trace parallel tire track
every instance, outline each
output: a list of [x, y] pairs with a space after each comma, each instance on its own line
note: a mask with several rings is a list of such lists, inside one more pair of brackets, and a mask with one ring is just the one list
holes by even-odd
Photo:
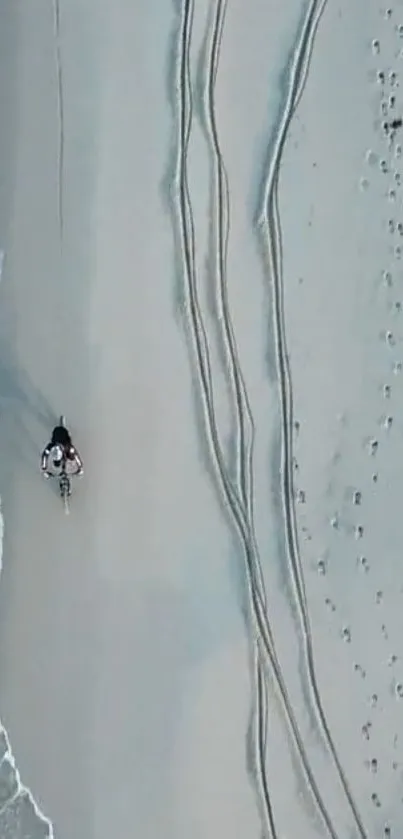
[[286, 535], [287, 552], [302, 626], [309, 684], [313, 702], [326, 744], [335, 766], [361, 838], [366, 839], [367, 834], [351, 791], [332, 737], [323, 707], [315, 671], [312, 634], [298, 538], [293, 489], [292, 462], [292, 433], [293, 411], [291, 373], [287, 350], [285, 327], [281, 231], [278, 206], [278, 178], [283, 149], [290, 123], [301, 98], [306, 81], [318, 24], [323, 13], [327, 0], [311, 0], [292, 62], [286, 101], [278, 126], [272, 154], [269, 163], [265, 187], [264, 204], [259, 221], [259, 227], [268, 251], [274, 298], [274, 332], [279, 383], [282, 426], [282, 457], [281, 480], [282, 501]]
[[213, 405], [212, 382], [207, 338], [198, 301], [195, 271], [195, 237], [187, 176], [187, 154], [192, 118], [192, 97], [191, 93], [189, 51], [193, 13], [193, 0], [183, 0], [179, 41], [179, 93], [177, 182], [175, 198], [182, 249], [189, 321], [193, 341], [202, 402], [205, 416], [205, 429], [218, 484], [228, 507], [228, 511], [239, 533], [244, 550], [247, 580], [253, 624], [261, 653], [274, 675], [280, 698], [305, 774], [327, 830], [332, 839], [338, 838], [312, 772], [297, 725], [275, 650], [272, 634], [260, 592], [256, 590], [254, 570], [257, 555], [245, 510], [227, 474], [218, 437]]
[[[254, 432], [253, 418], [239, 361], [235, 337], [230, 314], [227, 287], [227, 254], [228, 248], [230, 203], [228, 179], [220, 147], [215, 110], [215, 88], [226, 7], [226, 0], [217, 0], [210, 52], [207, 66], [206, 105], [207, 126], [214, 171], [215, 192], [217, 263], [216, 269], [219, 301], [220, 300], [222, 328], [234, 398], [237, 423], [238, 440], [236, 457], [237, 461], [237, 475], [243, 503], [248, 512], [248, 518], [252, 518], [253, 495], [252, 490], [252, 455]], [[246, 422], [249, 428], [249, 434], [246, 426]]]
[[[220, 146], [215, 109], [215, 89], [227, 2], [223, 0], [217, 0], [206, 70], [207, 74], [204, 99], [206, 130], [214, 176], [215, 246], [215, 268], [217, 291], [220, 309], [221, 339], [225, 347], [236, 421], [236, 484], [249, 525], [250, 530], [254, 535], [253, 510], [253, 450], [255, 431], [252, 413], [240, 364], [229, 306], [227, 286], [227, 256], [230, 227], [230, 198], [228, 178]], [[255, 742], [254, 749], [256, 766], [267, 831], [273, 839], [278, 838], [267, 780], [266, 765], [267, 699], [267, 688], [259, 652], [255, 642], [254, 660], [255, 696], [256, 707], [251, 711]], [[258, 561], [254, 569], [255, 583], [266, 606], [266, 599], [262, 569]]]

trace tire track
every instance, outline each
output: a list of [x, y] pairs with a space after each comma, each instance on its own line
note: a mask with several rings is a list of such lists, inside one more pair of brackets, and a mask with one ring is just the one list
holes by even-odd
[[253, 517], [253, 493], [252, 476], [253, 440], [255, 433], [253, 418], [240, 365], [233, 326], [230, 313], [227, 288], [227, 257], [230, 228], [230, 201], [228, 177], [220, 147], [215, 110], [215, 88], [226, 8], [227, 4], [226, 0], [217, 0], [215, 18], [213, 27], [210, 52], [207, 67], [207, 79], [204, 105], [205, 109], [207, 136], [214, 174], [214, 201], [216, 216], [215, 220], [216, 232], [216, 276], [222, 328], [222, 338], [226, 353], [235, 406], [237, 439], [236, 458], [237, 484], [240, 488], [242, 500], [250, 521]]
[[338, 838], [317, 785], [307, 757], [277, 657], [271, 631], [260, 592], [255, 585], [254, 562], [259, 559], [245, 511], [236, 491], [228, 477], [222, 454], [213, 407], [212, 381], [207, 338], [199, 305], [196, 284], [195, 259], [195, 235], [187, 176], [187, 153], [192, 120], [192, 100], [189, 52], [194, 6], [193, 0], [184, 0], [181, 10], [179, 38], [178, 79], [179, 98], [176, 187], [174, 199], [181, 244], [190, 329], [192, 337], [204, 416], [207, 441], [221, 494], [227, 505], [227, 510], [239, 533], [244, 551], [247, 582], [253, 628], [257, 639], [259, 654], [274, 675], [281, 703], [310, 788], [325, 826], [332, 839]]
[[293, 407], [291, 373], [287, 349], [285, 325], [281, 230], [278, 205], [278, 185], [280, 164], [288, 129], [305, 87], [317, 28], [328, 0], [311, 0], [291, 64], [286, 102], [280, 118], [266, 177], [263, 206], [258, 225], [267, 249], [274, 299], [274, 333], [279, 384], [282, 434], [281, 489], [287, 552], [301, 624], [309, 685], [315, 711], [321, 727], [323, 737], [336, 769], [357, 828], [362, 839], [367, 839], [367, 834], [350, 788], [333, 740], [323, 707], [316, 675], [313, 650], [313, 640], [297, 529], [293, 487], [292, 462], [292, 441]]
[[266, 761], [267, 735], [268, 703], [268, 693], [267, 686], [262, 665], [259, 659], [259, 651], [256, 647], [255, 660], [255, 683], [256, 701], [255, 744], [255, 748], [257, 760], [258, 772], [258, 781], [260, 789], [261, 799], [264, 805], [264, 812], [266, 823], [269, 827], [273, 839], [277, 839], [278, 835], [275, 824], [274, 814], [267, 780]]
[[55, 54], [57, 81], [58, 115], [58, 158], [57, 162], [58, 172], [58, 216], [60, 241], [61, 249], [63, 244], [63, 237], [64, 223], [63, 212], [64, 208], [63, 195], [64, 148], [64, 112], [63, 89], [63, 82], [60, 37], [60, 0], [52, 0], [54, 37], [55, 47]]
[[[253, 417], [241, 368], [229, 306], [227, 286], [227, 258], [230, 227], [230, 195], [228, 178], [220, 146], [215, 109], [215, 89], [226, 10], [228, 0], [217, 0], [206, 70], [206, 81], [203, 98], [204, 122], [203, 126], [208, 144], [213, 170], [213, 204], [215, 215], [215, 274], [220, 311], [221, 339], [225, 352], [234, 406], [236, 442], [236, 484], [250, 528], [254, 534], [253, 495], [253, 451], [255, 432]], [[278, 838], [268, 785], [266, 767], [267, 723], [267, 688], [258, 651], [255, 646], [253, 656], [255, 688], [254, 693], [256, 707], [251, 709], [251, 731], [254, 737], [253, 746], [259, 785], [264, 811], [264, 819], [269, 835], [274, 839]], [[266, 608], [266, 596], [261, 565], [257, 563], [253, 573]]]

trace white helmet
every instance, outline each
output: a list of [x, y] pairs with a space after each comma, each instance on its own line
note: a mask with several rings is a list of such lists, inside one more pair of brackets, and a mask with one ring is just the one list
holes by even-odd
[[64, 455], [64, 451], [62, 447], [60, 445], [56, 445], [53, 449], [53, 462], [56, 467], [60, 466], [61, 463]]

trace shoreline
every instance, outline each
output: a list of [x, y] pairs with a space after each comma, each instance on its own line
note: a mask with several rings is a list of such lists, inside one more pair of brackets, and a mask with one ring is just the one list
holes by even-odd
[[[264, 828], [301, 836], [323, 835], [365, 837], [366, 823], [379, 832], [395, 814], [392, 760], [398, 764], [397, 726], [399, 609], [398, 467], [399, 396], [391, 376], [399, 361], [399, 216], [384, 168], [399, 188], [399, 162], [393, 148], [388, 158], [380, 139], [380, 106], [403, 107], [392, 73], [383, 94], [375, 73], [397, 60], [396, 30], [375, 11], [364, 27], [365, 1], [351, 14], [347, 0], [323, 10], [304, 93], [289, 128], [279, 169], [279, 226], [274, 202], [269, 236], [281, 253], [278, 289], [284, 285], [284, 325], [273, 292], [273, 279], [257, 242], [257, 204], [267, 186], [275, 129], [287, 120], [285, 75], [298, 49], [303, 6], [255, 0], [247, 15], [238, 3], [214, 8], [171, 5], [163, 15], [147, 3], [135, 9], [125, 0], [60, 3], [20, 7], [8, 0], [0, 13], [0, 96], [4, 101], [4, 156], [0, 161], [0, 251], [5, 253], [0, 292], [0, 492], [5, 523], [0, 592], [0, 710], [23, 781], [31, 791], [30, 817], [0, 806], [0, 820], [14, 819], [12, 838], [42, 839], [49, 818], [57, 839], [103, 839], [133, 833], [177, 839], [193, 834], [256, 835]], [[39, 454], [61, 412], [84, 461], [84, 479], [74, 483], [69, 518], [38, 468]], [[289, 352], [295, 413], [279, 381]], [[377, 479], [368, 446], [376, 438]], [[284, 480], [284, 448], [294, 479]], [[379, 37], [380, 55], [370, 52], [373, 37]], [[275, 346], [282, 329], [287, 341]]]

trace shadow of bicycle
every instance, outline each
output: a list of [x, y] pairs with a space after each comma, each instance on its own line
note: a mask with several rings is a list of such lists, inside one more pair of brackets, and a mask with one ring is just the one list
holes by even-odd
[[9, 461], [22, 461], [37, 469], [42, 449], [48, 442], [52, 429], [58, 420], [58, 416], [53, 410], [38, 386], [32, 381], [25, 371], [11, 355], [7, 348], [7, 344], [0, 340], [0, 453], [1, 459], [0, 472], [3, 478], [11, 467]]

